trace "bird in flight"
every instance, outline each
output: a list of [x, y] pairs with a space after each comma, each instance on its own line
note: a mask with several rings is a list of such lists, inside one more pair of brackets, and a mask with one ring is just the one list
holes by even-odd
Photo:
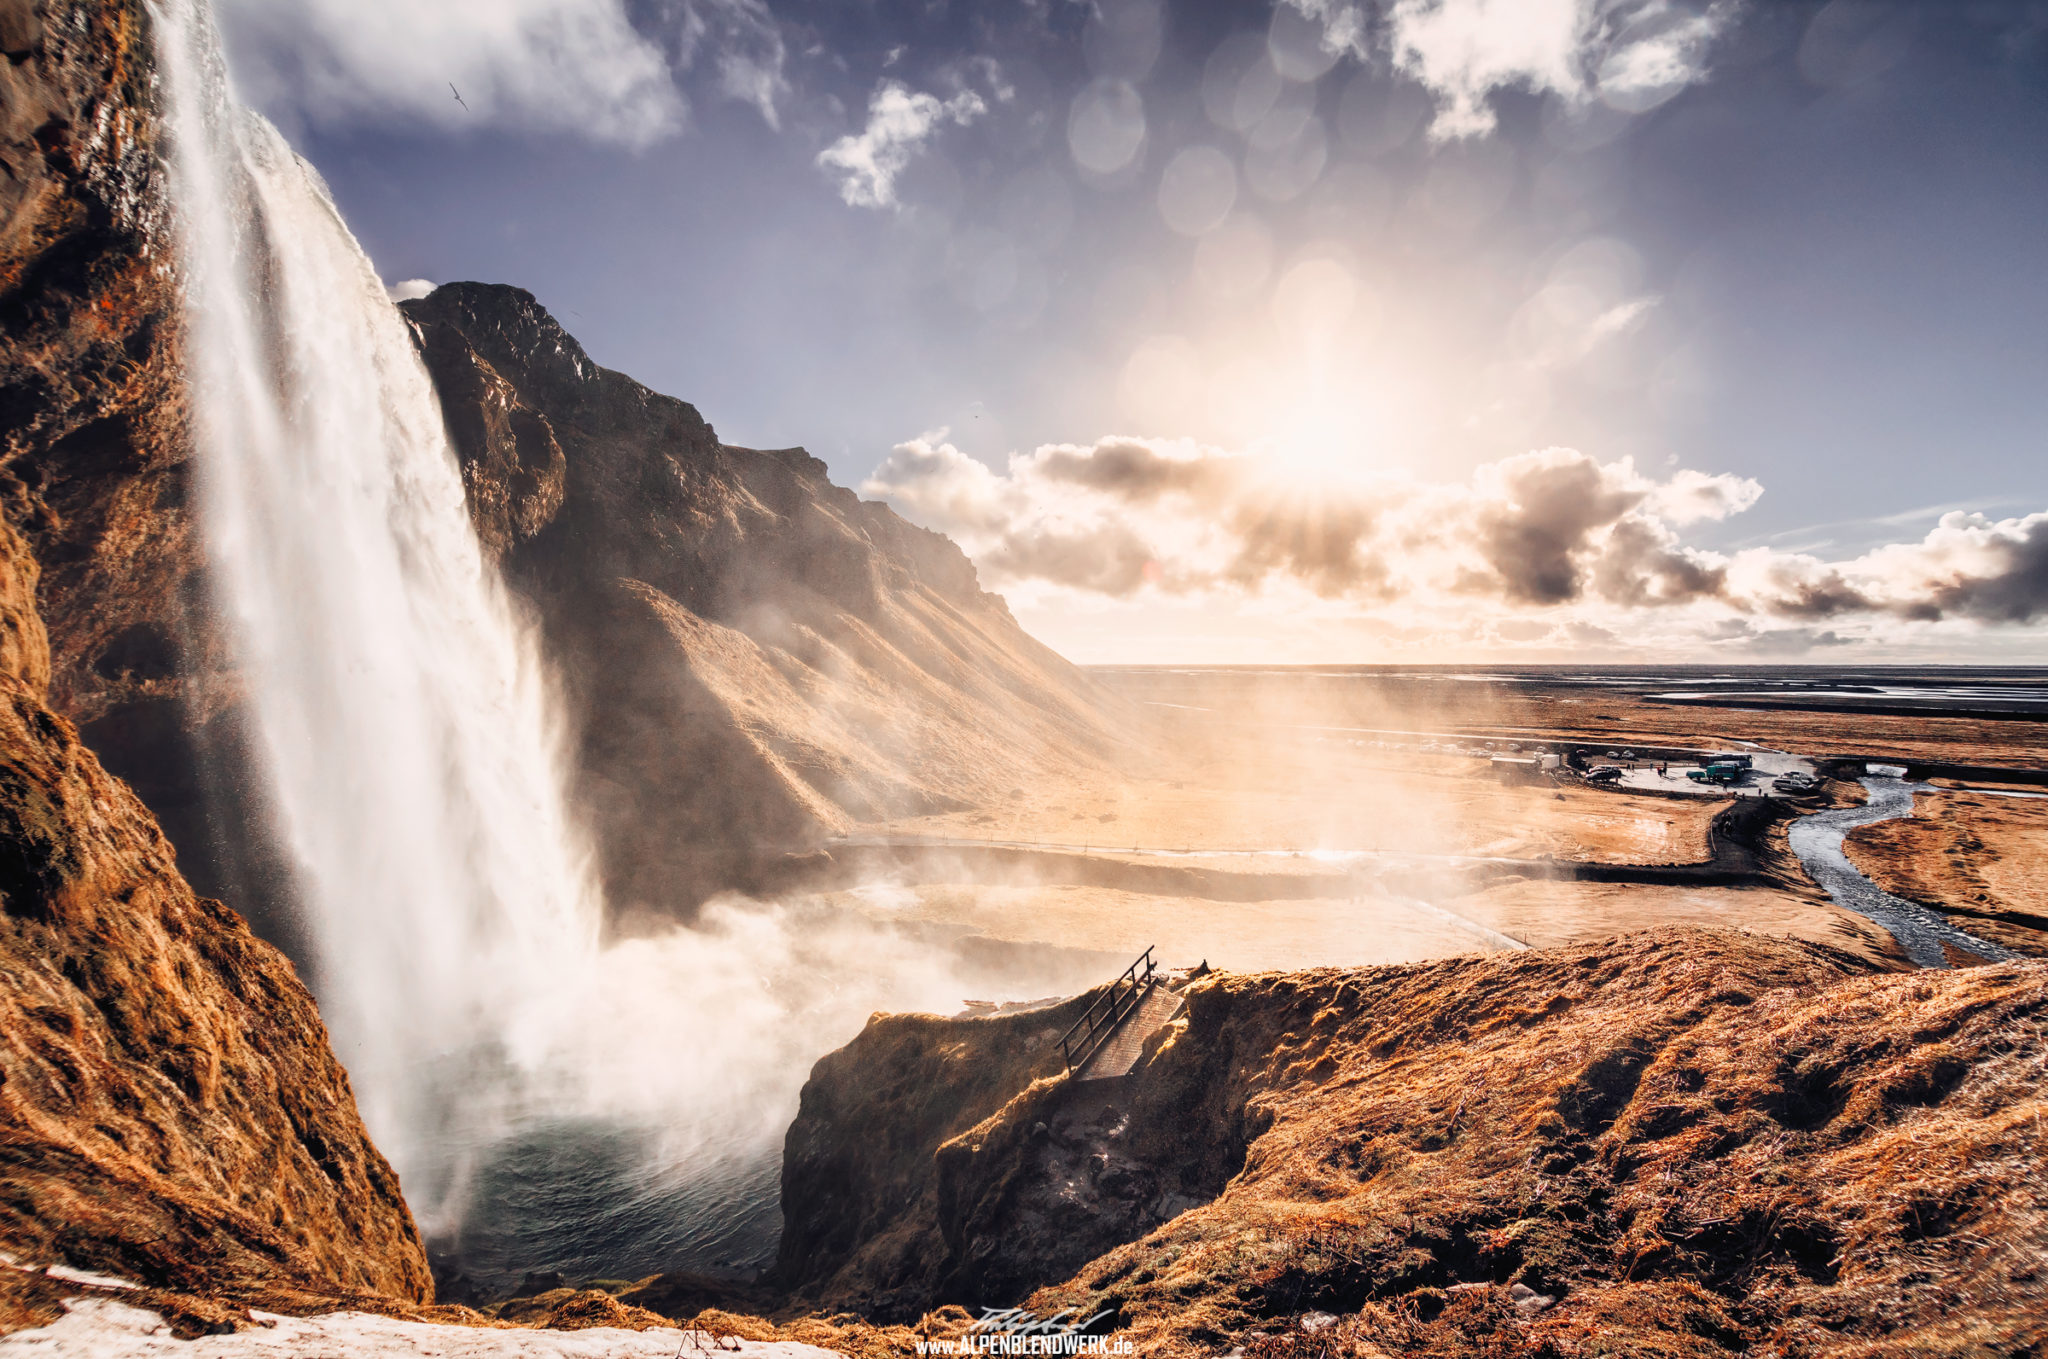
[[453, 84], [449, 82], [451, 91], [456, 101], [464, 107], [465, 111], [469, 111], [466, 102], [462, 98], [459, 92]]

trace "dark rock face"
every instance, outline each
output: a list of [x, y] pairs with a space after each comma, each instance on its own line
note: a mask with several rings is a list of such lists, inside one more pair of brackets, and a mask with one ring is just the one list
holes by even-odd
[[427, 1264], [392, 1171], [368, 1139], [311, 998], [288, 962], [228, 909], [188, 887], [157, 820], [79, 739], [82, 723], [111, 762], [138, 772], [190, 850], [208, 842], [192, 727], [230, 718], [233, 705], [205, 613], [187, 491], [189, 467], [173, 287], [167, 263], [146, 15], [140, 3], [0, 3], [0, 470], [0, 1246], [27, 1259], [95, 1266], [162, 1287], [233, 1296], [430, 1296]]
[[186, 503], [187, 447], [173, 285], [169, 276], [146, 25], [140, 4], [58, 4], [40, 8], [9, 0], [0, 32], [15, 47], [0, 64], [0, 322], [8, 341], [0, 351], [0, 495], [43, 566], [42, 599], [52, 636], [52, 697], [67, 713], [87, 721], [124, 702], [165, 696], [175, 684], [182, 611], [197, 560]]
[[599, 837], [611, 898], [625, 910], [686, 911], [709, 890], [748, 885], [768, 855], [809, 848], [851, 822], [941, 810], [999, 797], [1015, 783], [1018, 762], [1065, 769], [1120, 747], [1121, 705], [1023, 632], [953, 544], [830, 482], [823, 464], [800, 449], [762, 451], [725, 446], [693, 407], [598, 366], [524, 290], [462, 282], [403, 305], [440, 395], [481, 537], [537, 613], [577, 721], [583, 802]]
[[995, 1115], [1033, 1082], [1061, 1071], [1057, 1039], [1095, 998], [1092, 992], [1054, 1007], [1011, 1015], [952, 1020], [917, 1014], [877, 1015], [854, 1041], [818, 1060], [802, 1092], [799, 1112], [785, 1138], [781, 1188], [784, 1221], [775, 1270], [777, 1284], [832, 1307], [851, 1306], [881, 1320], [914, 1319], [932, 1306], [954, 1264], [956, 1245], [940, 1228], [940, 1177], [934, 1161], [939, 1147]]

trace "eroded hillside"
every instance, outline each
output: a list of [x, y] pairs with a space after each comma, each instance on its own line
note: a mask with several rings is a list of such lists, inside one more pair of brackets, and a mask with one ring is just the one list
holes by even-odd
[[[1008, 1060], [1014, 1097], [984, 1118], [985, 1091], [952, 1106], [901, 1074], [1023, 1049], [993, 1021], [883, 1018], [817, 1069], [791, 1140], [786, 1185], [805, 1185], [839, 1158], [885, 1161], [839, 1181], [894, 1188], [853, 1204], [786, 1198], [789, 1241], [826, 1242], [833, 1222], [860, 1222], [859, 1236], [783, 1257], [788, 1279], [810, 1302], [909, 1314], [945, 1302], [1107, 1312], [1144, 1352], [1206, 1352], [1256, 1340], [1268, 1350], [1370, 1354], [1868, 1354], [1909, 1333], [1918, 1353], [2017, 1353], [2048, 1342], [2047, 1134], [2042, 1131], [2048, 969], [2037, 963], [1894, 975], [1827, 947], [1726, 932], [1673, 931], [1575, 947], [1390, 968], [1216, 977], [1188, 987], [1186, 1011], [1153, 1038], [1149, 1061], [1124, 1082], [1078, 1083]], [[1313, 1312], [1338, 1318], [1309, 1336], [1293, 1323]], [[877, 1144], [874, 1127], [916, 1128]]]

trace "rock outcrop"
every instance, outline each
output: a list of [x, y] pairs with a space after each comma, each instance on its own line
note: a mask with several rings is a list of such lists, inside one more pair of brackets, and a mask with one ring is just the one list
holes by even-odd
[[1117, 756], [1133, 714], [1079, 671], [1025, 634], [952, 543], [830, 482], [823, 464], [800, 449], [765, 451], [725, 446], [693, 407], [598, 366], [526, 291], [460, 282], [403, 305], [439, 391], [481, 539], [537, 611], [579, 727], [584, 793], [617, 905], [685, 911], [706, 891], [751, 881], [764, 852], [803, 851], [854, 823], [1003, 800], [1024, 770], [1050, 777]]
[[[425, 1258], [393, 1172], [369, 1141], [311, 998], [284, 955], [255, 937], [237, 913], [189, 887], [154, 816], [86, 747], [77, 724], [99, 731], [105, 750], [147, 766], [170, 732], [180, 744], [212, 660], [197, 584], [172, 277], [165, 256], [147, 16], [141, 4], [0, 1], [0, 468], [0, 1249], [25, 1260], [97, 1268], [158, 1287], [223, 1296], [425, 1299], [432, 1291]], [[177, 812], [189, 780], [170, 779], [163, 806]]]
[[774, 1275], [798, 1295], [894, 1321], [912, 1320], [931, 1308], [952, 1270], [949, 1242], [939, 1230], [939, 1181], [934, 1158], [938, 1146], [994, 1115], [1033, 1082], [1062, 1072], [1057, 1039], [1097, 997], [1093, 992], [1055, 1006], [1010, 1014], [952, 1020], [917, 1014], [877, 1015], [852, 1043], [818, 1060], [802, 1092], [799, 1113], [785, 1137], [781, 1190], [784, 1223]]
[[1264, 1352], [1468, 1355], [1517, 1353], [1868, 1354], [1909, 1333], [1919, 1354], [2030, 1353], [2048, 1343], [2048, 1136], [2041, 1121], [2048, 1074], [2048, 963], [1889, 975], [1828, 948], [1721, 931], [1644, 934], [1587, 946], [1387, 968], [1212, 978], [1188, 988], [1186, 1014], [1155, 1036], [1147, 1062], [1123, 1082], [1075, 1083], [1000, 1064], [1014, 1097], [964, 1128], [995, 1093], [966, 1076], [956, 1110], [930, 1082], [976, 1069], [989, 1022], [883, 1019], [817, 1067], [789, 1142], [785, 1204], [784, 1280], [814, 1302], [910, 1316], [941, 1302], [1107, 1312], [1142, 1351], [1212, 1349], [1267, 1335]]
[[231, 1296], [289, 1289], [331, 1295], [363, 1291], [422, 1301], [432, 1293], [427, 1264], [395, 1175], [368, 1139], [313, 1002], [287, 960], [220, 902], [198, 897], [178, 874], [169, 844], [133, 793], [107, 773], [45, 700], [50, 662], [32, 600], [37, 571], [20, 535], [0, 524], [0, 978], [0, 1246], [22, 1258], [91, 1267], [164, 1288]]

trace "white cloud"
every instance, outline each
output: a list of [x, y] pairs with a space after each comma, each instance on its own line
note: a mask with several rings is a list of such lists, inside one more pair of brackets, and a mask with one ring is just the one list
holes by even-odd
[[838, 172], [840, 195], [848, 205], [882, 208], [896, 205], [895, 180], [930, 135], [945, 121], [964, 126], [985, 112], [988, 106], [976, 92], [964, 90], [945, 101], [928, 92], [914, 91], [898, 80], [883, 79], [870, 98], [868, 122], [861, 133], [843, 137], [820, 153], [815, 162], [823, 169]]
[[910, 518], [955, 536], [1000, 586], [1043, 582], [1125, 598], [1148, 588], [1173, 593], [1290, 587], [1324, 599], [1489, 598], [1520, 606], [1548, 606], [1592, 596], [1631, 604], [1690, 602], [1721, 590], [1721, 561], [1680, 546], [1666, 517], [1671, 505], [1694, 518], [1752, 503], [1760, 488], [1745, 479], [1688, 472], [1664, 483], [1642, 476], [1628, 459], [1605, 465], [1572, 450], [1550, 449], [1486, 464], [1463, 484], [1390, 479], [1347, 489], [1308, 489], [1258, 456], [1232, 454], [1186, 441], [1112, 438], [1089, 445], [1049, 445], [1013, 457], [1000, 475], [944, 442], [938, 434], [901, 444], [861, 489], [889, 499]]
[[1364, 58], [1384, 49], [1399, 70], [1429, 88], [1439, 100], [1431, 136], [1444, 140], [1486, 135], [1497, 125], [1490, 97], [1501, 88], [1521, 88], [1581, 103], [1598, 97], [1627, 112], [1645, 111], [1705, 77], [1707, 49], [1734, 17], [1734, 0], [1393, 0], [1281, 0], [1322, 25], [1325, 46]]
[[422, 299], [432, 293], [437, 285], [427, 279], [409, 279], [386, 285], [386, 292], [393, 302]]
[[1723, 474], [1706, 474], [1690, 469], [1680, 469], [1651, 495], [1650, 502], [1658, 517], [1677, 526], [1704, 521], [1718, 521], [1751, 508], [1762, 496], [1764, 487], [1754, 479]]
[[221, 0], [221, 18], [244, 97], [275, 116], [327, 125], [362, 124], [464, 130], [485, 127], [566, 133], [604, 142], [641, 146], [681, 130], [688, 113], [678, 74], [703, 65], [719, 94], [753, 103], [773, 126], [783, 84], [781, 36], [763, 0], [668, 0], [641, 29], [630, 20], [625, 0], [255, 0]]
[[945, 443], [942, 431], [899, 445], [861, 489], [960, 542], [993, 587], [1019, 593], [1027, 607], [1045, 600], [1262, 600], [1277, 616], [1343, 605], [1434, 627], [1460, 619], [1508, 640], [1604, 624], [1635, 637], [1652, 618], [1675, 619], [1700, 639], [1782, 649], [1847, 641], [1850, 634], [1763, 624], [1843, 621], [1869, 632], [1913, 624], [1949, 627], [2028, 623], [2048, 616], [2048, 513], [2000, 521], [1952, 512], [1918, 542], [1892, 544], [1838, 563], [1766, 548], [1725, 555], [1684, 543], [1681, 527], [1726, 518], [1754, 506], [1764, 490], [1754, 479], [1681, 468], [1662, 479], [1643, 474], [1628, 458], [1605, 464], [1571, 449], [1544, 449], [1485, 464], [1459, 482], [1386, 481], [1307, 490], [1258, 455], [1234, 454], [1182, 440], [1107, 438], [1090, 445], [1049, 445], [1012, 457], [1000, 473]]

